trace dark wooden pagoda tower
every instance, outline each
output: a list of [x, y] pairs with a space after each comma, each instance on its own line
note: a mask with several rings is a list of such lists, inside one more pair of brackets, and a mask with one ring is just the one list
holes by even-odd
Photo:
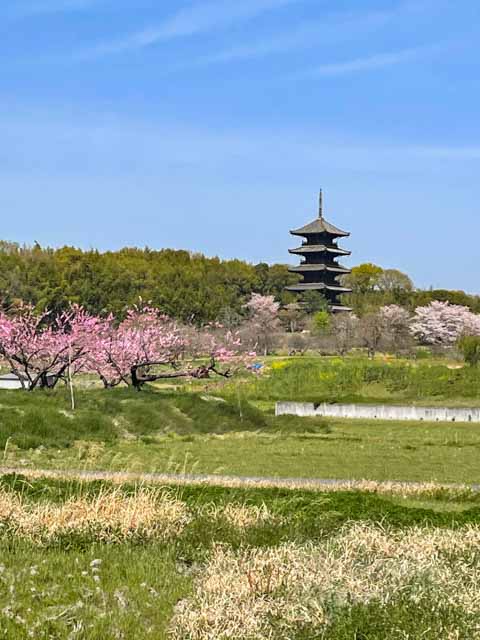
[[325, 220], [323, 216], [323, 194], [320, 190], [319, 207], [319, 214], [317, 219], [301, 228], [290, 231], [291, 235], [304, 237], [301, 247], [289, 250], [289, 253], [301, 256], [302, 260], [299, 266], [291, 267], [289, 271], [303, 275], [303, 281], [287, 287], [287, 290], [298, 293], [303, 293], [307, 291], [318, 291], [326, 297], [331, 312], [352, 311], [348, 307], [344, 306], [339, 299], [342, 294], [352, 292], [348, 288], [342, 287], [338, 280], [342, 275], [350, 273], [350, 270], [337, 262], [339, 256], [348, 256], [351, 252], [338, 247], [337, 242], [339, 238], [347, 237], [351, 234], [341, 230]]

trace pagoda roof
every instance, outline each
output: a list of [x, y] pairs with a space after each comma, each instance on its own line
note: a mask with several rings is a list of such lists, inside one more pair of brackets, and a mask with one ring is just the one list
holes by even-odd
[[289, 253], [302, 255], [302, 254], [326, 252], [341, 255], [351, 255], [350, 251], [334, 246], [330, 246], [322, 244], [320, 245], [310, 245], [306, 244], [294, 249], [289, 250]]
[[298, 229], [289, 231], [293, 235], [306, 236], [320, 234], [327, 234], [340, 237], [347, 237], [351, 234], [336, 227], [327, 221], [323, 217], [319, 217], [312, 222]]
[[293, 267], [289, 267], [289, 272], [307, 272], [324, 271], [336, 273], [345, 273], [343, 274], [351, 273], [351, 270], [341, 265], [307, 264], [303, 264]]
[[349, 307], [339, 304], [332, 304], [328, 306], [329, 310], [335, 313], [336, 312], [351, 312], [353, 309]]
[[328, 285], [324, 283], [306, 283], [302, 282], [294, 285], [287, 286], [286, 289], [290, 291], [295, 291], [299, 292], [313, 290], [324, 290], [335, 291], [341, 293], [350, 293], [352, 290], [348, 288], [339, 286], [332, 285]]

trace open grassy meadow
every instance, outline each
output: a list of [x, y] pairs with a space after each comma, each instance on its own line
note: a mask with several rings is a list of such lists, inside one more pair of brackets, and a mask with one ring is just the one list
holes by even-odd
[[66, 448], [44, 448], [40, 446], [32, 450], [16, 449], [13, 437], [4, 454], [4, 466], [13, 467], [57, 469], [78, 469], [170, 473], [184, 473], [305, 478], [322, 478], [480, 483], [480, 427], [466, 424], [384, 423], [361, 421], [301, 419], [282, 419], [276, 427], [247, 431], [241, 422], [232, 433], [183, 434], [171, 433], [110, 442], [78, 440]]
[[77, 482], [7, 475], [0, 478], [0, 601], [1, 637], [16, 639], [36, 638], [131, 639], [142, 637], [185, 640], [213, 639], [283, 640], [370, 638], [374, 640], [397, 639], [479, 638], [480, 604], [478, 597], [480, 496], [468, 490], [457, 491], [433, 490], [368, 492], [336, 491], [327, 493], [270, 489], [245, 490], [232, 488], [114, 485], [104, 482]]
[[[151, 386], [139, 393], [125, 389], [104, 390], [91, 387], [89, 380], [77, 385], [75, 412], [70, 409], [68, 393], [63, 389], [47, 392], [0, 391], [0, 442], [3, 472], [0, 476], [0, 639], [83, 640], [151, 638], [158, 640], [473, 640], [480, 637], [480, 493], [468, 485], [480, 483], [480, 425], [333, 420], [273, 416], [275, 400], [341, 401], [466, 405], [479, 405], [479, 373], [473, 369], [450, 368], [444, 363], [319, 359], [269, 360], [261, 375], [233, 381]], [[74, 477], [81, 470], [131, 472], [131, 477], [147, 472], [271, 477], [271, 487], [214, 486], [205, 482], [129, 481], [87, 480]], [[275, 486], [275, 478], [333, 478], [366, 481], [300, 489]], [[434, 483], [457, 483], [456, 488]]]
[[269, 361], [262, 375], [219, 383], [215, 380], [175, 387], [158, 385], [138, 393], [127, 389], [78, 389], [76, 411], [70, 411], [68, 394], [63, 390], [25, 394], [16, 391], [0, 393], [0, 440], [4, 467], [98, 469], [178, 473], [183, 472], [251, 476], [429, 481], [471, 483], [480, 483], [478, 456], [480, 445], [480, 424], [389, 422], [273, 416], [275, 400], [346, 401], [460, 406], [477, 405], [480, 401], [480, 371], [470, 368], [453, 368], [438, 362], [414, 363], [380, 360], [301, 359]]

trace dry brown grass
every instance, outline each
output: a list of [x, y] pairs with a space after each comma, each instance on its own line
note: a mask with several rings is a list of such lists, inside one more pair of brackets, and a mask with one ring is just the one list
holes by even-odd
[[231, 503], [219, 506], [214, 503], [205, 506], [202, 510], [205, 515], [212, 519], [224, 519], [228, 525], [236, 529], [243, 530], [255, 527], [270, 525], [272, 526], [281, 524], [283, 520], [277, 515], [272, 513], [264, 503], [260, 506]]
[[[302, 627], [320, 631], [332, 622], [335, 610], [357, 604], [378, 603], [385, 606], [399, 597], [407, 597], [412, 601], [432, 608], [446, 606], [458, 608], [467, 614], [480, 615], [480, 560], [477, 555], [480, 542], [480, 527], [472, 526], [455, 531], [415, 528], [402, 532], [390, 532], [369, 524], [355, 524], [344, 528], [337, 537], [322, 545], [299, 546], [291, 543], [269, 549], [248, 549], [237, 552], [222, 546], [217, 547], [203, 574], [197, 579], [193, 596], [179, 604], [169, 630], [173, 640], [224, 640], [243, 637], [252, 640], [288, 640]], [[480, 626], [471, 629], [471, 640], [480, 638]], [[451, 629], [444, 637], [455, 638], [455, 630]]]
[[46, 502], [28, 503], [13, 492], [0, 491], [0, 519], [3, 526], [16, 535], [38, 542], [51, 540], [63, 535], [74, 534], [93, 534], [97, 540], [107, 542], [125, 540], [135, 538], [168, 540], [180, 534], [190, 519], [190, 515], [185, 504], [166, 493], [158, 490], [139, 489], [132, 495], [127, 495], [118, 488], [106, 490], [95, 497], [74, 497], [59, 505]]
[[447, 494], [452, 498], [459, 497], [465, 498], [479, 494], [477, 490], [466, 484], [454, 484], [430, 482], [410, 482], [388, 481], [358, 480], [343, 480], [325, 481], [310, 479], [268, 478], [250, 478], [216, 475], [204, 475], [200, 476], [177, 474], [94, 471], [83, 472], [79, 471], [24, 469], [3, 467], [0, 471], [2, 475], [16, 473], [32, 478], [73, 479], [82, 481], [105, 480], [118, 484], [133, 483], [146, 483], [154, 485], [187, 486], [216, 486], [230, 488], [279, 488], [327, 493], [346, 491], [356, 491], [388, 495], [434, 497]]
[[60, 504], [43, 501], [39, 502], [28, 502], [13, 491], [0, 490], [0, 525], [10, 533], [36, 542], [49, 541], [70, 534], [89, 534], [101, 542], [125, 541], [134, 538], [167, 541], [179, 536], [193, 517], [204, 517], [212, 521], [221, 521], [238, 530], [245, 530], [254, 527], [280, 524], [282, 520], [271, 512], [266, 505], [255, 506], [233, 503], [222, 505], [209, 503], [191, 511], [186, 504], [165, 490], [141, 488], [131, 494], [125, 494], [120, 487], [103, 491], [96, 497], [73, 497]]

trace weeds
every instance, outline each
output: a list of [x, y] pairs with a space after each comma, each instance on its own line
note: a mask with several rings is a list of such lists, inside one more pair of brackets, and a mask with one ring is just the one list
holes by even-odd
[[404, 362], [392, 362], [368, 361], [364, 359], [347, 359], [333, 358], [302, 362], [292, 362], [281, 368], [273, 367], [269, 374], [244, 385], [243, 390], [246, 398], [265, 401], [290, 400], [319, 402], [324, 401], [361, 401], [366, 398], [370, 401], [377, 396], [379, 400], [418, 400], [422, 401], [426, 398], [438, 398], [447, 401], [460, 398], [471, 399], [478, 398], [480, 383], [480, 370], [473, 368], [452, 369], [438, 364], [413, 364]]
[[165, 638], [164, 631], [176, 601], [188, 593], [190, 580], [177, 573], [175, 566], [175, 560], [170, 551], [155, 547], [138, 547], [131, 544], [99, 545], [87, 549], [81, 553], [76, 550], [40, 549], [17, 542], [14, 546], [0, 543], [1, 558], [0, 569], [0, 637], [10, 640], [45, 640], [52, 638], [59, 640], [102, 640], [111, 639], [134, 640], [139, 637], [159, 640]]
[[480, 541], [480, 530], [477, 526], [455, 531], [421, 529], [393, 532], [366, 523], [344, 527], [338, 536], [321, 545], [300, 546], [290, 543], [268, 549], [248, 549], [237, 551], [221, 546], [216, 547], [206, 569], [196, 580], [193, 597], [179, 603], [170, 627], [172, 638], [180, 640], [223, 640], [229, 638], [247, 638], [251, 640], [288, 640], [305, 631], [319, 634], [329, 626], [334, 626], [338, 612], [350, 608], [374, 604], [381, 608], [403, 599], [414, 605], [427, 606], [434, 617], [444, 610], [461, 612], [462, 621], [471, 638], [480, 637], [477, 623], [480, 612], [480, 561], [476, 552]]
[[[477, 640], [480, 611], [480, 532], [477, 494], [427, 487], [427, 494], [411, 495], [404, 507], [401, 495], [358, 491], [321, 493], [288, 489], [244, 489], [207, 486], [157, 487], [144, 484], [116, 485], [100, 480], [92, 482], [12, 476], [0, 477], [0, 637], [14, 640], [55, 637], [59, 640], [119, 638], [133, 640], [140, 634], [160, 640], [286, 640], [417, 639]], [[466, 504], [464, 511], [440, 512], [422, 506], [424, 498], [442, 505]]]
[[97, 491], [78, 495], [71, 495], [61, 502], [52, 502], [43, 496], [35, 501], [16, 490], [0, 490], [0, 532], [4, 538], [16, 537], [38, 544], [76, 544], [80, 542], [120, 543], [127, 542], [155, 542], [166, 543], [180, 538], [190, 523], [195, 520], [219, 533], [224, 529], [232, 529], [239, 533], [255, 528], [280, 526], [282, 519], [271, 512], [265, 503], [258, 506], [232, 502], [221, 504], [210, 502], [189, 505], [175, 496], [171, 490], [141, 487], [128, 492], [119, 487], [111, 488], [100, 486]]
[[36, 543], [66, 539], [70, 536], [102, 542], [114, 542], [157, 539], [165, 541], [179, 535], [190, 519], [185, 504], [173, 498], [163, 491], [140, 489], [132, 495], [125, 495], [119, 488], [110, 490], [104, 490], [94, 497], [72, 497], [62, 504], [54, 504], [46, 502], [29, 503], [16, 493], [6, 491], [0, 492], [0, 520], [4, 535], [15, 535]]

